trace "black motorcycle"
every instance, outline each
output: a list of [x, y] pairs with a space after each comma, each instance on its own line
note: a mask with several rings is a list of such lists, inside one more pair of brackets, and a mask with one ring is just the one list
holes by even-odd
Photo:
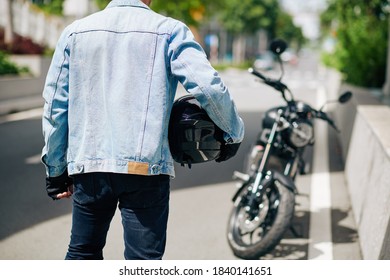
[[[244, 173], [234, 172], [233, 178], [241, 181], [240, 186], [233, 198], [234, 205], [229, 220], [227, 234], [229, 244], [235, 255], [244, 259], [255, 259], [261, 257], [275, 248], [286, 231], [292, 228], [292, 221], [294, 214], [296, 189], [295, 180], [297, 173], [304, 174], [306, 168], [303, 153], [308, 146], [314, 144], [314, 133], [313, 120], [317, 118], [327, 122], [338, 131], [334, 122], [323, 109], [316, 110], [306, 103], [301, 101], [295, 100], [292, 93], [282, 80], [284, 74], [283, 63], [280, 56], [288, 46], [283, 40], [276, 40], [271, 43], [270, 48], [277, 58], [282, 69], [282, 73], [279, 79], [269, 78], [250, 67], [249, 71], [263, 82], [281, 93], [286, 105], [267, 110], [262, 121], [262, 130], [259, 134], [249, 154]], [[338, 103], [346, 103], [352, 96], [352, 92], [347, 92], [339, 96]]]

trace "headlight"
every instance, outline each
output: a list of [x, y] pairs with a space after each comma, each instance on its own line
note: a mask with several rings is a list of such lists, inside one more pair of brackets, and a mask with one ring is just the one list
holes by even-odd
[[299, 121], [294, 121], [291, 128], [290, 129], [289, 138], [289, 142], [294, 146], [298, 148], [304, 147], [310, 143], [314, 136], [314, 132], [313, 127], [309, 122]]

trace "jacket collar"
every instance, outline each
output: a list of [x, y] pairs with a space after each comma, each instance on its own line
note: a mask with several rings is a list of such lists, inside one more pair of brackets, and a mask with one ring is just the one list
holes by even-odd
[[150, 9], [148, 6], [141, 1], [139, 0], [112, 0], [107, 6], [106, 8], [118, 7], [129, 6], [138, 7], [143, 8]]

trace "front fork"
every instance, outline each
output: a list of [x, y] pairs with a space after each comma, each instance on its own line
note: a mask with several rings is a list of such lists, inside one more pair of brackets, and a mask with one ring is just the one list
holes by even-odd
[[[273, 125], [266, 144], [263, 155], [256, 169], [255, 176], [251, 192], [248, 199], [248, 203], [245, 209], [246, 209], [247, 213], [251, 212], [251, 208], [254, 203], [255, 199], [264, 195], [265, 190], [263, 180], [267, 176], [271, 176], [266, 174], [266, 167], [272, 148], [276, 134], [281, 118], [283, 110], [279, 109], [277, 116]], [[247, 182], [252, 179], [249, 175], [240, 173], [235, 171], [234, 177], [242, 179]], [[235, 200], [238, 194], [237, 193], [233, 199]]]
[[[246, 212], [250, 214], [252, 205], [254, 205], [255, 199], [263, 196], [267, 186], [275, 180], [279, 181], [281, 183], [293, 192], [297, 192], [295, 184], [292, 178], [296, 177], [295, 176], [299, 161], [301, 160], [301, 156], [297, 154], [297, 158], [292, 161], [286, 168], [283, 175], [276, 171], [271, 171], [266, 169], [267, 165], [274, 143], [276, 137], [276, 133], [282, 117], [283, 110], [279, 109], [277, 115], [268, 138], [266, 146], [265, 146], [263, 155], [261, 159], [257, 165], [255, 175], [251, 192], [248, 198], [248, 203], [246, 208]], [[250, 175], [241, 173], [236, 171], [232, 178], [241, 179], [244, 183], [233, 198], [233, 201], [235, 201], [241, 191], [241, 189], [248, 185], [253, 178]]]
[[265, 189], [263, 184], [261, 184], [266, 172], [266, 168], [271, 151], [276, 137], [276, 133], [281, 120], [281, 118], [283, 111], [282, 109], [279, 109], [271, 130], [270, 134], [267, 140], [267, 143], [265, 147], [263, 156], [260, 161], [257, 167], [257, 170], [250, 197], [249, 198], [249, 206], [252, 205], [256, 197], [262, 197]]

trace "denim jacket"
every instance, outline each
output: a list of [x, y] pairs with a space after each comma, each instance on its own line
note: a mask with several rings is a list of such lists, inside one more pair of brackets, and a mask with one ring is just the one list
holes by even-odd
[[244, 126], [228, 91], [217, 72], [210, 65], [202, 48], [195, 40], [187, 26], [181, 22], [153, 12], [149, 7], [139, 0], [115, 0], [110, 2], [106, 9], [74, 22], [65, 28], [58, 42], [47, 76], [43, 93], [45, 101], [43, 117], [43, 131], [45, 142], [42, 153], [42, 161], [46, 168], [46, 176], [53, 177], [61, 175], [67, 167], [69, 175], [91, 172], [108, 172], [147, 175], [167, 174], [174, 178], [174, 167], [167, 136], [170, 113], [179, 81], [189, 93], [194, 95], [212, 119], [225, 133], [224, 137], [227, 142], [237, 143], [243, 140]]

